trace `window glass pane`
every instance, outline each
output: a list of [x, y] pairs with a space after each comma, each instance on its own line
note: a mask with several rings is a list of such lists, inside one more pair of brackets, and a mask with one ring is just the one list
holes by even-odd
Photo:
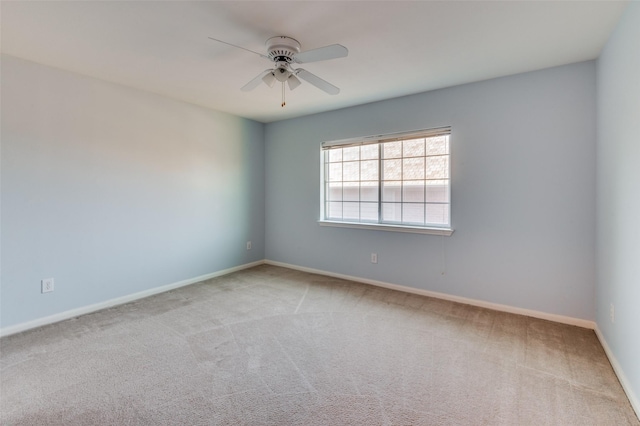
[[403, 170], [402, 168], [403, 175], [403, 179], [424, 179], [425, 169], [425, 157], [418, 157], [414, 158], [403, 159]]
[[361, 182], [360, 193], [361, 201], [366, 201], [377, 202], [378, 200], [379, 192], [378, 181], [374, 182]]
[[390, 202], [394, 201], [399, 202], [401, 201], [401, 194], [402, 182], [398, 181], [383, 181], [382, 196], [382, 201]]
[[342, 161], [352, 161], [359, 160], [360, 158], [360, 147], [358, 146], [353, 146], [355, 147], [351, 147], [343, 148], [343, 157]]
[[371, 160], [369, 161], [361, 161], [361, 180], [365, 181], [370, 180], [378, 181], [378, 164], [379, 166], [378, 160]]
[[383, 143], [383, 158], [387, 159], [392, 158], [400, 158], [402, 155], [402, 141], [392, 142]]
[[403, 181], [403, 202], [424, 202], [425, 196], [425, 185], [424, 181]]
[[424, 224], [425, 212], [425, 207], [423, 203], [410, 204], [404, 203], [403, 206], [403, 214], [402, 221], [405, 223], [420, 224], [420, 225]]
[[374, 159], [378, 159], [379, 153], [379, 145], [377, 144], [368, 144], [370, 145], [365, 145], [361, 146], [361, 159], [364, 160]]
[[342, 202], [329, 202], [328, 205], [327, 213], [330, 219], [342, 219]]
[[425, 155], [425, 138], [419, 139], [409, 140], [403, 141], [403, 155], [406, 159], [406, 157], [416, 157]]
[[328, 188], [327, 201], [341, 201], [342, 199], [342, 183], [328, 183]]
[[426, 137], [412, 136], [408, 139], [389, 142], [373, 143], [363, 140], [364, 144], [323, 150], [324, 168], [324, 217], [329, 220], [357, 222], [404, 224], [415, 226], [446, 227], [450, 225], [450, 177], [449, 134], [444, 136]]
[[382, 203], [382, 220], [386, 222], [401, 222], [402, 218], [402, 203]]
[[426, 222], [430, 224], [441, 225], [448, 225], [449, 215], [449, 204], [426, 204]]
[[329, 152], [329, 161], [332, 162], [338, 162], [342, 161], [343, 153], [343, 149], [331, 149], [327, 152]]
[[441, 155], [449, 153], [449, 145], [448, 141], [450, 136], [440, 136], [438, 137], [427, 138], [426, 143], [427, 141], [426, 155]]
[[343, 219], [359, 220], [359, 203], [355, 202], [344, 202], [343, 205]]
[[359, 194], [360, 190], [358, 182], [353, 182], [349, 183], [345, 183], [343, 187], [343, 201], [359, 201], [360, 197]]
[[438, 156], [434, 157], [426, 157], [426, 179], [437, 179], [448, 178], [448, 156]]
[[378, 206], [377, 202], [370, 203], [368, 202], [360, 203], [360, 219], [363, 221], [369, 221], [378, 222]]
[[383, 160], [383, 180], [400, 180], [402, 175], [402, 162], [401, 158], [396, 160]]
[[334, 182], [338, 181], [342, 181], [342, 164], [344, 163], [330, 163], [329, 168], [329, 181]]
[[358, 181], [360, 178], [360, 162], [346, 162], [342, 163], [343, 165], [343, 181]]
[[448, 180], [434, 180], [432, 181], [427, 181], [426, 188], [426, 202], [449, 202]]

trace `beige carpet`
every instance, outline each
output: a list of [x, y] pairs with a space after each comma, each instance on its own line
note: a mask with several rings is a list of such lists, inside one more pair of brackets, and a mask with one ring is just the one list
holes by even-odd
[[1, 425], [501, 425], [640, 425], [593, 331], [271, 266], [260, 266], [126, 305], [1, 339]]

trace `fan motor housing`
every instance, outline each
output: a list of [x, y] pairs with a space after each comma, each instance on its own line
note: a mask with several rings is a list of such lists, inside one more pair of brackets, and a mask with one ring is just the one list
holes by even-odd
[[275, 62], [284, 62], [289, 63], [293, 62], [293, 57], [300, 52], [301, 45], [298, 41], [292, 38], [284, 36], [277, 36], [269, 39], [265, 43], [267, 47], [268, 55], [271, 60]]

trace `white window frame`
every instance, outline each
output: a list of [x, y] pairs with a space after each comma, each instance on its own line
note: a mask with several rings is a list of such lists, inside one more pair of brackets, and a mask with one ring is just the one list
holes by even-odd
[[[322, 226], [327, 226], [362, 229], [415, 233], [449, 236], [453, 233], [451, 221], [451, 127], [436, 128], [407, 132], [356, 138], [326, 142], [322, 144], [320, 156], [321, 170], [320, 184], [321, 188], [320, 218], [317, 223]], [[446, 153], [448, 164], [448, 175], [444, 180], [448, 181], [446, 202], [442, 204], [448, 204], [449, 217], [448, 224], [415, 224], [382, 221], [383, 216], [380, 212], [384, 203], [382, 195], [383, 174], [382, 165], [382, 147], [380, 150], [378, 172], [378, 184], [379, 192], [377, 201], [378, 213], [378, 221], [366, 221], [343, 219], [328, 219], [326, 215], [327, 203], [325, 198], [327, 193], [327, 183], [325, 177], [326, 158], [330, 149], [341, 148], [374, 144], [381, 147], [383, 143], [441, 136], [448, 135], [448, 148]], [[425, 199], [423, 204], [433, 204]], [[425, 159], [431, 157], [425, 153]], [[400, 158], [406, 158], [403, 153]], [[403, 206], [404, 201], [400, 201]], [[404, 182], [405, 178], [400, 180]]]

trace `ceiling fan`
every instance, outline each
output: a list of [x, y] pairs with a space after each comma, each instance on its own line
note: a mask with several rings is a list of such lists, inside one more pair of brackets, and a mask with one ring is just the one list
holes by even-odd
[[286, 81], [291, 91], [301, 84], [300, 78], [330, 95], [338, 95], [340, 89], [305, 69], [292, 67], [293, 63], [299, 64], [322, 61], [344, 57], [348, 56], [348, 49], [340, 44], [334, 44], [302, 52], [300, 43], [295, 39], [284, 36], [277, 36], [269, 38], [265, 43], [267, 55], [211, 37], [209, 39], [251, 52], [274, 63], [274, 68], [265, 70], [241, 88], [242, 91], [250, 91], [256, 88], [261, 81], [273, 88], [276, 81], [282, 82], [282, 102], [281, 106], [285, 106], [284, 96], [285, 90], [284, 85]]

